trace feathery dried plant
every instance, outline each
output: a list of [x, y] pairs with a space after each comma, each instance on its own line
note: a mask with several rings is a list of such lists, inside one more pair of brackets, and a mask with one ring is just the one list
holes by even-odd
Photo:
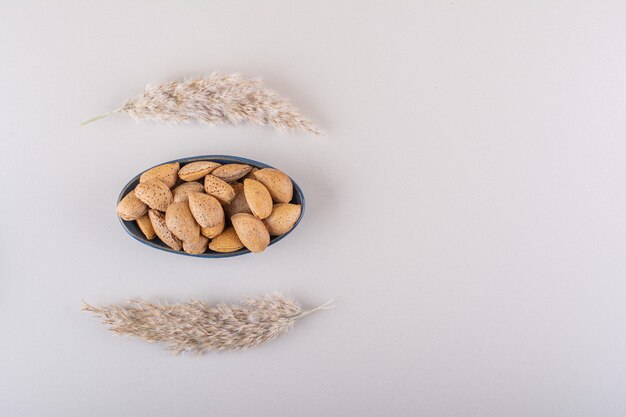
[[229, 306], [222, 304], [211, 306], [204, 302], [194, 301], [178, 304], [167, 304], [151, 303], [141, 299], [132, 300], [126, 305], [92, 306], [84, 302], [82, 310], [94, 313], [115, 332], [124, 335], [137, 336], [149, 342], [163, 342], [167, 344], [167, 348], [177, 354], [183, 352], [193, 352], [201, 354], [208, 351], [240, 350], [255, 346], [273, 339], [286, 332], [300, 319], [316, 311], [332, 308], [329, 302], [311, 310], [303, 310], [295, 301], [279, 294], [269, 296], [244, 298], [242, 305]]
[[148, 85], [140, 95], [127, 101], [121, 108], [85, 121], [81, 126], [103, 118], [113, 113], [126, 112], [136, 119], [148, 119], [176, 124], [196, 121], [212, 125], [228, 124], [233, 125], [248, 123], [259, 126], [272, 126], [278, 130], [301, 129], [311, 134], [317, 135], [321, 133], [310, 121], [303, 117], [291, 102], [263, 84], [261, 80], [243, 79], [237, 74], [221, 74], [215, 73], [205, 78], [196, 78], [180, 82], [175, 81], [154, 86]]

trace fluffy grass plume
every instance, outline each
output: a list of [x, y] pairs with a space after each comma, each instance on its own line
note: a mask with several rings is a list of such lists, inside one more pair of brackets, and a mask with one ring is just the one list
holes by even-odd
[[327, 303], [311, 310], [303, 310], [295, 301], [280, 294], [261, 297], [249, 297], [244, 299], [241, 305], [231, 305], [219, 304], [212, 306], [200, 301], [193, 301], [177, 304], [167, 304], [151, 303], [141, 299], [130, 300], [127, 305], [92, 306], [84, 302], [82, 310], [94, 313], [114, 332], [124, 335], [137, 336], [149, 342], [161, 342], [166, 344], [168, 349], [175, 353], [188, 352], [202, 353], [210, 351], [243, 350], [264, 343], [285, 333], [300, 319], [316, 311], [333, 307]]
[[191, 79], [180, 82], [174, 81], [154, 86], [148, 85], [140, 95], [127, 101], [121, 108], [86, 121], [82, 125], [90, 123], [114, 113], [126, 112], [136, 119], [147, 119], [176, 124], [195, 121], [212, 125], [220, 125], [224, 124], [235, 125], [247, 123], [259, 126], [271, 126], [279, 130], [300, 129], [314, 135], [321, 134], [310, 121], [303, 117], [291, 102], [263, 84], [260, 80], [242, 78], [237, 74], [221, 74], [215, 73], [208, 77]]

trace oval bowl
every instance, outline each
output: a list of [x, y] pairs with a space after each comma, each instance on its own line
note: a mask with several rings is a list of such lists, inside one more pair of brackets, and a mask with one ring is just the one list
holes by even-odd
[[[152, 248], [181, 255], [204, 258], [224, 258], [238, 256], [251, 253], [248, 249], [244, 248], [235, 252], [223, 253], [208, 251], [201, 254], [189, 254], [183, 251], [176, 251], [167, 246], [157, 237], [152, 240], [146, 239], [135, 221], [125, 221], [118, 217], [120, 222], [127, 233], [136, 240]], [[242, 157], [223, 155], [203, 155], [198, 156], [176, 159], [155, 165], [157, 166], [169, 163], [179, 162], [182, 166], [189, 163], [197, 161], [212, 161], [224, 164], [234, 163], [247, 164], [259, 168], [273, 168], [272, 166]], [[273, 245], [287, 236], [298, 226], [305, 212], [305, 199], [301, 189], [295, 181], [289, 176], [293, 184], [293, 197], [291, 203], [297, 204], [301, 204], [301, 214], [291, 230], [285, 234], [277, 237], [271, 236], [269, 246]], [[150, 167], [137, 175], [124, 186], [118, 198], [118, 202], [139, 184], [139, 179], [142, 173], [154, 167]]]

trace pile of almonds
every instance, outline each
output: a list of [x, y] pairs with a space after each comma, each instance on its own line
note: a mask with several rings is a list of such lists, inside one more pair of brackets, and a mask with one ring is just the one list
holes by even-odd
[[301, 215], [301, 205], [290, 203], [293, 196], [293, 185], [290, 178], [279, 170], [268, 168], [259, 169], [245, 164], [222, 164], [211, 161], [195, 161], [182, 166], [177, 162], [157, 166], [143, 173], [136, 188], [127, 194], [117, 205], [117, 213], [124, 221], [135, 221], [147, 239], [151, 240], [157, 237], [174, 250], [183, 250], [190, 254], [202, 254], [208, 250], [218, 252], [234, 252], [245, 247], [253, 252], [262, 252], [269, 244], [271, 236], [279, 236], [291, 230]]

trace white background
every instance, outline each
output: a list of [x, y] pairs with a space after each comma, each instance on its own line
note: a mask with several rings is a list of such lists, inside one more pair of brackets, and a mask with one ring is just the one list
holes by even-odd
[[[2, 2], [0, 9], [0, 171], [3, 189], [0, 209], [0, 416], [317, 416], [623, 416], [626, 412], [626, 282], [626, 26], [624, 1], [236, 2], [111, 1], [103, 2]], [[293, 234], [261, 255], [219, 260], [196, 259], [154, 251], [128, 237], [117, 222], [114, 203], [122, 186], [142, 169], [170, 159], [201, 154], [233, 154], [265, 162], [286, 171], [302, 186], [309, 204], [305, 219]], [[93, 317], [80, 311], [81, 299], [96, 304], [120, 303], [131, 297], [172, 301], [193, 298], [227, 302], [275, 291], [286, 292], [308, 308], [334, 298], [337, 308], [308, 317], [282, 338], [247, 352], [173, 357], [160, 346], [113, 335]], [[278, 135], [270, 129], [158, 125], [119, 114], [84, 128], [78, 122], [115, 108], [150, 84], [208, 73], [217, 70], [259, 77], [288, 97], [327, 133], [321, 139], [297, 133]]]

